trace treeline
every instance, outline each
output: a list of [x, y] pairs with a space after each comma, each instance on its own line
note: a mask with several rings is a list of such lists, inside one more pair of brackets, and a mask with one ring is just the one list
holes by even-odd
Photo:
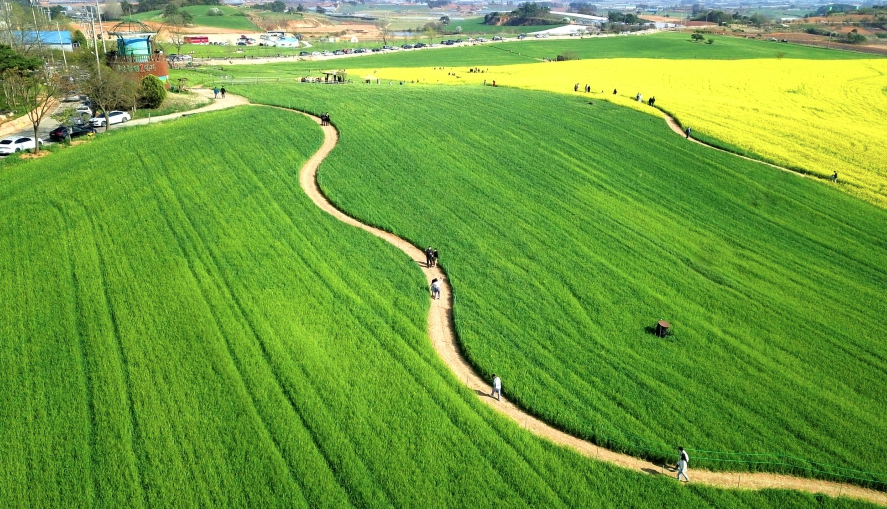
[[550, 6], [546, 4], [538, 4], [535, 2], [528, 2], [521, 5], [516, 9], [508, 13], [493, 12], [485, 15], [484, 20], [484, 24], [491, 25], [526, 26], [551, 24], [554, 19], [550, 14]]
[[738, 12], [729, 13], [719, 10], [709, 10], [707, 11], [700, 11], [694, 14], [691, 18], [692, 21], [706, 21], [718, 24], [747, 24], [757, 26], [761, 26], [770, 23], [771, 19], [759, 13], [755, 13], [750, 15], [743, 15]]
[[579, 14], [588, 15], [595, 15], [597, 12], [597, 6], [593, 4], [585, 2], [573, 2], [569, 4], [569, 11]]

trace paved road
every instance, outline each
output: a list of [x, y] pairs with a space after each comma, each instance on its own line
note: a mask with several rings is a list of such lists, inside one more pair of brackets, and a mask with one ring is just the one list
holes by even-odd
[[[207, 111], [211, 111], [249, 104], [244, 98], [237, 96], [228, 96], [224, 99], [220, 98], [206, 105], [191, 111], [181, 112], [149, 118], [144, 118], [110, 126], [109, 130], [135, 125], [144, 125], [186, 116]], [[38, 133], [38, 137], [43, 139], [46, 144], [50, 144], [48, 138], [50, 132], [61, 124], [48, 115], [41, 123]], [[213, 93], [210, 89], [195, 88], [190, 91], [212, 99]], [[33, 136], [33, 131], [30, 127], [14, 133], [8, 136]], [[77, 103], [60, 103], [52, 114], [59, 112]], [[105, 128], [97, 128], [98, 133], [104, 132]]]

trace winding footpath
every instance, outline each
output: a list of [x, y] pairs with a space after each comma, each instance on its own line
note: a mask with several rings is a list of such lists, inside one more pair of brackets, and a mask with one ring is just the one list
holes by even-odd
[[[614, 452], [560, 431], [520, 409], [503, 397], [501, 402], [490, 397], [491, 385], [478, 376], [459, 350], [454, 332], [452, 308], [453, 303], [451, 287], [444, 274], [438, 267], [425, 267], [424, 251], [395, 235], [365, 224], [345, 214], [328, 201], [318, 186], [317, 173], [319, 166], [338, 143], [338, 131], [332, 126], [322, 126], [320, 118], [298, 111], [319, 124], [325, 136], [322, 146], [302, 167], [299, 175], [300, 185], [307, 195], [318, 207], [344, 223], [364, 230], [390, 243], [405, 253], [421, 268], [429, 285], [432, 278], [442, 279], [441, 299], [432, 300], [428, 320], [428, 330], [431, 343], [443, 361], [466, 386], [474, 391], [482, 401], [534, 434], [593, 458], [650, 475], [665, 475], [674, 477], [675, 473], [668, 467], [627, 455]], [[854, 485], [779, 474], [739, 472], [714, 472], [690, 468], [689, 474], [692, 481], [722, 488], [761, 489], [789, 489], [859, 499], [887, 506], [887, 493], [864, 488]], [[249, 104], [244, 98], [228, 94], [229, 101], [202, 109], [204, 111]], [[677, 134], [684, 136], [683, 132], [670, 116], [665, 115], [666, 121]]]
[[[532, 433], [587, 456], [651, 475], [675, 475], [667, 467], [605, 449], [562, 432], [523, 411], [503, 397], [501, 403], [490, 397], [491, 385], [477, 375], [458, 349], [454, 332], [452, 308], [453, 303], [451, 287], [439, 267], [425, 267], [423, 250], [394, 235], [365, 224], [343, 213], [326, 199], [317, 183], [317, 168], [338, 142], [338, 133], [333, 126], [320, 126], [324, 133], [324, 141], [321, 147], [302, 167], [299, 177], [301, 186], [311, 200], [321, 209], [343, 222], [366, 231], [391, 243], [415, 261], [422, 270], [428, 283], [434, 278], [442, 280], [441, 299], [432, 300], [428, 320], [428, 328], [430, 339], [437, 353], [458, 378], [478, 394], [481, 400]], [[791, 489], [860, 499], [887, 506], [887, 493], [863, 488], [854, 485], [768, 473], [739, 473], [690, 470], [691, 481], [724, 488], [763, 489]], [[303, 113], [320, 124], [319, 118]], [[682, 135], [679, 126], [677, 132]]]

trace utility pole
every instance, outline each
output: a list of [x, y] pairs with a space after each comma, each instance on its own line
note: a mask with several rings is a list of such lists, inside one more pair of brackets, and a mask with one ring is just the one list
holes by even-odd
[[99, 28], [101, 32], [101, 36], [103, 47], [103, 52], [107, 54], [107, 51], [104, 34], [101, 16], [101, 13], [99, 5], [98, 0], [96, 0], [96, 5], [97, 13], [99, 24]]
[[96, 38], [95, 19], [92, 15], [90, 18], [91, 22], [91, 29], [93, 37], [93, 44], [97, 67], [96, 69], [99, 77], [101, 73], [101, 65], [99, 60], [98, 49]]
[[35, 32], [37, 41], [38, 48], [40, 52], [41, 58], [45, 59], [43, 52], [43, 48], [42, 43], [40, 37], [40, 32], [39, 28], [37, 24], [36, 15], [34, 8], [32, 6], [32, 16], [34, 23]]
[[[68, 70], [68, 66], [64, 46], [61, 35], [59, 22], [56, 22], [57, 28], [57, 32], [59, 41], [61, 48], [65, 69], [66, 73]], [[73, 47], [73, 40], [71, 43]]]

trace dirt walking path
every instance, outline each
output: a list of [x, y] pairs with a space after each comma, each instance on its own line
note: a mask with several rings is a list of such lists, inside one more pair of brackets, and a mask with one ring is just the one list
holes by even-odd
[[[475, 392], [482, 401], [509, 417], [522, 427], [557, 444], [569, 447], [587, 456], [651, 475], [676, 476], [668, 467], [630, 456], [613, 452], [569, 435], [554, 428], [521, 410], [505, 398], [500, 402], [490, 397], [491, 387], [487, 381], [480, 378], [459, 351], [454, 334], [451, 287], [439, 267], [425, 267], [425, 256], [421, 249], [394, 235], [362, 223], [338, 210], [324, 196], [317, 183], [317, 171], [320, 164], [338, 143], [338, 132], [333, 126], [322, 126], [325, 138], [321, 147], [302, 167], [299, 178], [301, 186], [311, 200], [320, 208], [341, 221], [374, 234], [399, 248], [420, 266], [429, 284], [432, 278], [442, 279], [441, 298], [432, 301], [428, 319], [429, 337], [436, 351], [456, 376]], [[743, 473], [690, 470], [691, 481], [726, 488], [757, 489], [792, 489], [860, 499], [887, 506], [887, 493], [863, 488], [854, 485], [768, 473]], [[320, 118], [305, 114], [320, 124]], [[683, 135], [676, 123], [673, 128]], [[507, 391], [507, 379], [503, 384]]]
[[[822, 180], [826, 180], [819, 177], [783, 167], [763, 161], [732, 152], [723, 149], [703, 142], [692, 137], [687, 139], [697, 144], [722, 152], [730, 154], [736, 157], [766, 165], [801, 177], [817, 178]], [[671, 129], [674, 132], [681, 136], [686, 137], [685, 132], [675, 119], [663, 110], [659, 110], [664, 117], [666, 123]]]

